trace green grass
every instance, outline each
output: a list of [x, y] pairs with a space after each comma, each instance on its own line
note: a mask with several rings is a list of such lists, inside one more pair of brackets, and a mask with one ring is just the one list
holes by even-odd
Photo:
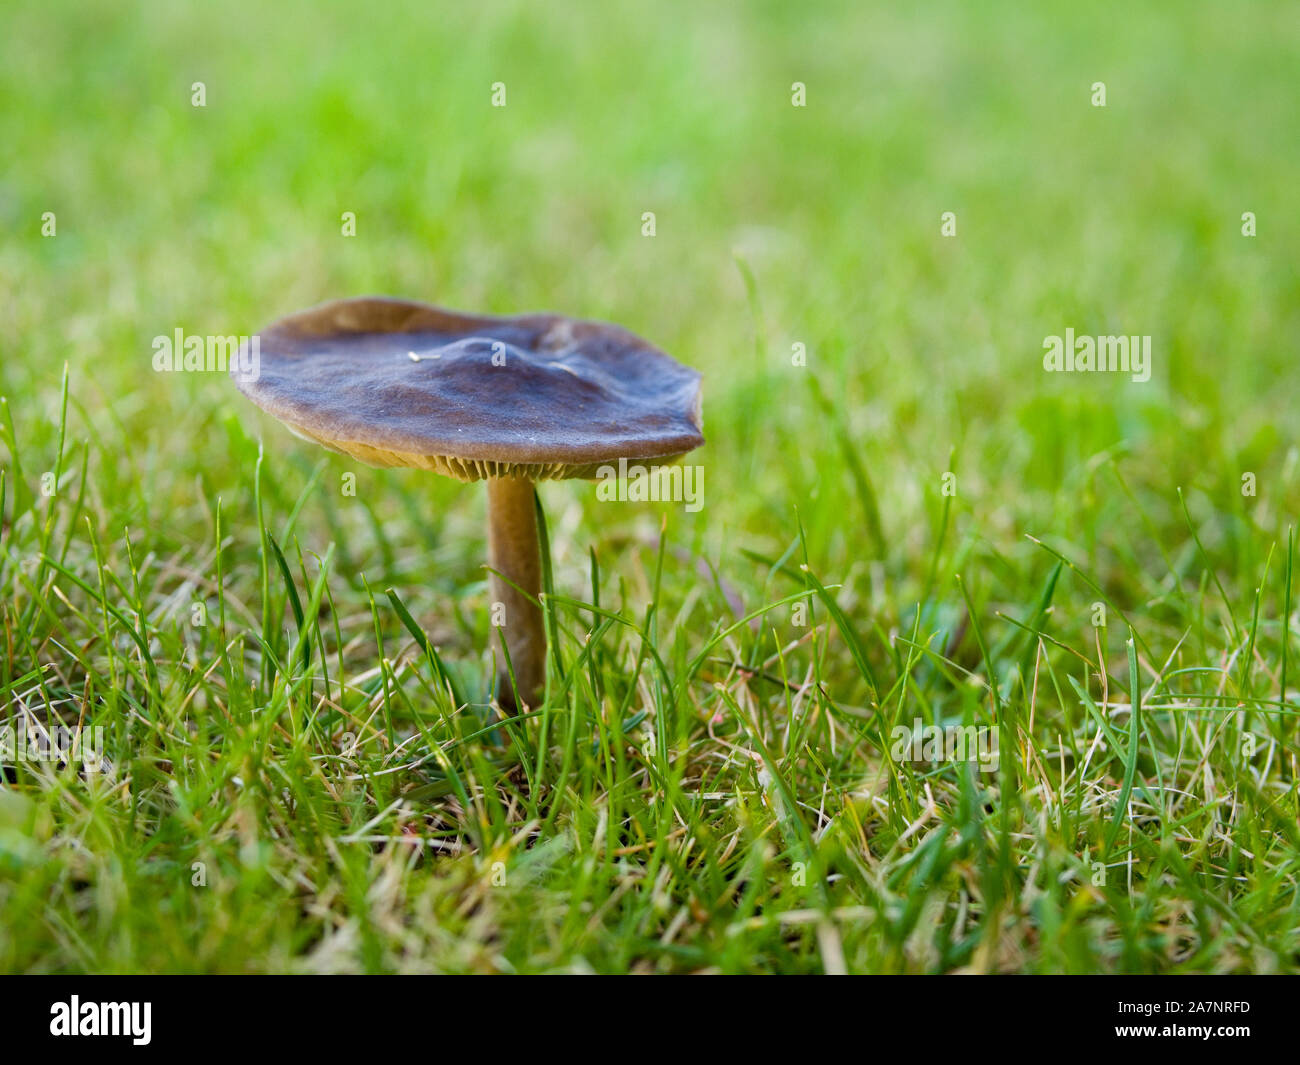
[[[0, 791], [0, 971], [1206, 972], [1300, 970], [1300, 848], [1292, 528], [1300, 511], [1297, 386], [1300, 117], [1293, 106], [1300, 28], [1288, 3], [818, 5], [350, 4], [20, 3], [6, 6], [0, 34], [0, 459], [0, 704], [5, 722], [102, 727], [110, 769], [99, 775], [11, 758]], [[260, 415], [219, 375], [153, 373], [154, 335], [243, 333], [324, 299], [374, 292], [497, 314], [543, 308], [623, 323], [705, 374], [705, 506], [599, 503], [590, 483], [545, 484], [558, 646], [549, 702], [530, 716], [491, 727], [483, 489], [328, 456]], [[1065, 331], [1152, 335], [1153, 380], [1044, 373], [1042, 339]], [[890, 731], [915, 719], [996, 729], [1000, 769], [893, 758]]]

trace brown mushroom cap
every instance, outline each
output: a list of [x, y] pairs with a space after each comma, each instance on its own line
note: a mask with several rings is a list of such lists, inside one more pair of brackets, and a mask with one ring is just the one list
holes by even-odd
[[670, 462], [702, 444], [699, 374], [619, 326], [552, 315], [470, 316], [415, 302], [378, 297], [334, 301], [279, 320], [260, 332], [260, 365], [257, 377], [234, 375], [244, 395], [298, 434], [372, 465], [426, 468], [467, 482], [487, 477], [568, 478], [597, 476], [598, 467], [626, 458], [651, 466]]

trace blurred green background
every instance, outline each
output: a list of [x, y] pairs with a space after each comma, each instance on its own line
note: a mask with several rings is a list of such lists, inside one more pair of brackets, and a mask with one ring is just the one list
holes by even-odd
[[[153, 456], [185, 456], [213, 490], [229, 477], [214, 424], [227, 411], [254, 418], [219, 379], [151, 377], [149, 340], [179, 326], [192, 333], [250, 333], [276, 316], [333, 297], [382, 292], [499, 314], [539, 308], [619, 321], [706, 373], [710, 526], [788, 524], [791, 503], [849, 518], [842, 464], [789, 353], [797, 340], [844, 412], [882, 499], [890, 538], [909, 535], [908, 511], [958, 447], [968, 487], [959, 500], [1053, 530], [1057, 496], [1081, 461], [1124, 437], [1153, 451], [1149, 473], [1167, 488], [1206, 477], [1205, 455], [1238, 455], [1249, 469], [1276, 459], [1289, 438], [1297, 300], [1295, 187], [1300, 137], [1293, 82], [1300, 17], [1288, 4], [927, 5], [909, 13], [865, 4], [569, 5], [43, 3], [7, 5], [0, 83], [4, 393], [48, 415], [66, 359], [79, 397], [120, 458], [97, 482], [108, 499]], [[1041, 371], [1041, 339], [1065, 329], [1153, 335], [1155, 380], [1051, 378]], [[756, 277], [762, 316], [756, 324], [734, 257], [742, 256]], [[57, 213], [58, 239], [40, 238], [42, 212]], [[940, 237], [941, 212], [957, 212], [958, 237]], [[1240, 214], [1256, 212], [1260, 236], [1242, 238]], [[357, 213], [357, 237], [340, 236], [341, 212]], [[1092, 82], [1106, 82], [1107, 107], [1090, 106]], [[159, 462], [155, 476], [190, 478], [175, 462]], [[206, 83], [207, 107], [189, 105], [193, 82]], [[506, 84], [507, 107], [490, 107], [491, 85]], [[657, 236], [641, 236], [642, 212], [656, 212]], [[807, 107], [790, 105], [794, 81], [807, 84]], [[845, 548], [856, 541], [855, 522], [839, 521]]]

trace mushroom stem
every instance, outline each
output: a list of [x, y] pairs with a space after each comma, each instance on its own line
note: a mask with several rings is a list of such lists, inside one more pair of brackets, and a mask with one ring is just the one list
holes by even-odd
[[498, 644], [507, 648], [514, 675], [514, 687], [503, 655], [499, 660], [498, 699], [504, 708], [519, 710], [520, 704], [537, 705], [545, 680], [546, 639], [541, 609], [527, 597], [541, 598], [541, 563], [532, 480], [508, 477], [492, 477], [487, 480], [489, 562], [491, 569], [492, 619]]

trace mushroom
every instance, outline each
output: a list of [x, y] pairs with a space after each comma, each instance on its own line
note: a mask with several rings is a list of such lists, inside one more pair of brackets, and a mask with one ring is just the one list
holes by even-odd
[[623, 459], [653, 467], [671, 462], [702, 444], [699, 374], [619, 326], [546, 314], [501, 317], [466, 315], [420, 303], [384, 298], [362, 298], [330, 302], [278, 320], [260, 333], [260, 363], [254, 374], [233, 374], [242, 393], [300, 436], [374, 466], [426, 468], [465, 482], [487, 479], [488, 549], [495, 625], [515, 680], [502, 662], [497, 679], [497, 699], [508, 709], [537, 704], [545, 679], [546, 639], [540, 607], [541, 569], [534, 486], [541, 479], [594, 478]]

